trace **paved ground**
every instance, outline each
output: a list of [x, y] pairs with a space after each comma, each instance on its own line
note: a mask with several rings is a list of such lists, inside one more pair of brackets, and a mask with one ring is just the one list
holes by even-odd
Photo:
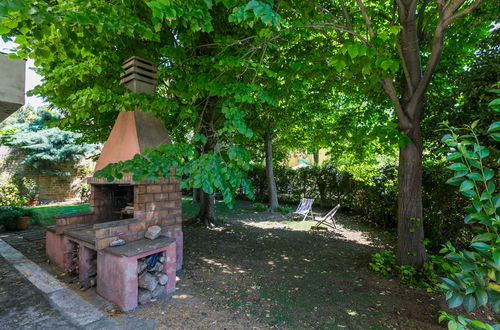
[[50, 305], [41, 292], [7, 261], [0, 255], [0, 323], [2, 329], [75, 329], [66, 319], [62, 314]]

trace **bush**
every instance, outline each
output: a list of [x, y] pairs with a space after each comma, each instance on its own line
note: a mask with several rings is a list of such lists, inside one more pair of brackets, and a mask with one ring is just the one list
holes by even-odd
[[278, 212], [285, 213], [289, 213], [291, 212], [291, 208], [289, 207], [278, 207], [277, 210]]
[[415, 286], [425, 288], [430, 292], [439, 290], [438, 276], [447, 276], [457, 271], [457, 267], [442, 256], [433, 255], [429, 255], [428, 262], [425, 263], [421, 270], [409, 265], [398, 266], [396, 262], [396, 257], [393, 251], [387, 250], [382, 250], [381, 252], [372, 255], [372, 262], [368, 264], [370, 268], [386, 277], [398, 277], [407, 283]]
[[11, 224], [15, 221], [21, 217], [26, 216], [31, 216], [32, 212], [30, 210], [16, 207], [12, 206], [1, 206], [0, 209], [0, 224], [4, 226], [5, 227], [12, 227]]
[[252, 209], [256, 211], [264, 211], [268, 208], [266, 206], [260, 203], [255, 203], [252, 205]]
[[21, 195], [17, 186], [11, 183], [7, 183], [9, 184], [4, 184], [0, 185], [0, 206], [4, 206], [8, 205], [13, 206], [20, 206], [26, 204], [27, 200], [27, 198]]

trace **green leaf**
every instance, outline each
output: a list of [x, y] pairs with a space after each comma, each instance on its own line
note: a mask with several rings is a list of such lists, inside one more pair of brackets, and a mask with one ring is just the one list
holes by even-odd
[[494, 251], [493, 249], [492, 256], [493, 254], [493, 259], [495, 263], [499, 268], [500, 266], [500, 249], [495, 249]]
[[460, 287], [456, 284], [456, 282], [450, 279], [446, 278], [441, 278], [442, 283], [443, 282], [452, 289], [456, 291], [460, 291]]
[[472, 198], [476, 198], [477, 196], [477, 195], [476, 191], [472, 190], [468, 190], [464, 191], [461, 191], [462, 194], [467, 197]]
[[445, 182], [448, 184], [453, 185], [459, 185], [466, 179], [459, 177], [454, 177], [449, 179]]
[[459, 191], [462, 192], [470, 190], [475, 187], [473, 181], [467, 180], [466, 180], [462, 182], [460, 186]]
[[460, 152], [454, 152], [449, 154], [448, 154], [446, 159], [449, 161], [457, 159], [463, 156], [462, 155]]
[[487, 242], [495, 238], [495, 235], [494, 235], [490, 233], [482, 233], [484, 234], [476, 235], [472, 240], [472, 242]]
[[484, 158], [488, 157], [490, 153], [488, 149], [486, 147], [480, 146], [479, 147], [477, 151], [478, 154], [480, 158]]
[[462, 304], [463, 300], [463, 298], [460, 294], [454, 293], [451, 297], [449, 301], [448, 300], [448, 304], [450, 308], [454, 308], [458, 307]]
[[496, 130], [500, 130], [500, 121], [495, 121], [497, 122], [492, 123], [488, 129], [487, 133], [498, 131]]
[[482, 169], [482, 167], [481, 163], [476, 160], [470, 159], [469, 162], [473, 167], [480, 169]]
[[463, 304], [467, 312], [471, 312], [476, 306], [476, 300], [473, 294], [467, 294], [463, 300]]
[[468, 170], [468, 168], [465, 164], [461, 163], [455, 163], [451, 165], [448, 168], [455, 171], [461, 171]]
[[479, 172], [475, 171], [473, 172], [472, 172], [468, 174], [467, 173], [467, 177], [473, 180], [478, 181], [483, 181], [483, 177]]
[[335, 62], [335, 67], [336, 71], [340, 73], [346, 66], [346, 64], [343, 60], [339, 60]]
[[491, 246], [485, 243], [481, 242], [475, 242], [470, 245], [478, 250], [486, 251], [491, 249]]
[[493, 178], [494, 176], [494, 171], [492, 169], [488, 168], [487, 167], [484, 171], [484, 178], [485, 180], [489, 180]]
[[475, 294], [478, 307], [479, 306], [486, 306], [486, 305], [488, 301], [488, 296], [486, 291], [480, 288], [477, 288]]
[[347, 49], [348, 53], [352, 59], [356, 58], [358, 55], [359, 54], [358, 49], [356, 46], [357, 45], [349, 45]]

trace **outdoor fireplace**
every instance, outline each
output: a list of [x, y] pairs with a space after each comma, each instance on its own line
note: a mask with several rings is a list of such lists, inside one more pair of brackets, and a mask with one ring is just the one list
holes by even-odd
[[[86, 212], [60, 215], [56, 219], [56, 226], [47, 228], [46, 252], [50, 260], [57, 266], [63, 269], [77, 269], [81, 285], [89, 287], [96, 283], [98, 293], [117, 304], [125, 311], [136, 307], [139, 299], [144, 303], [146, 297], [173, 292], [175, 288], [175, 272], [182, 268], [183, 246], [181, 206], [181, 193], [179, 181], [172, 176], [152, 181], [146, 180], [138, 182], [134, 181], [131, 176], [125, 174], [122, 178], [109, 182], [105, 179], [94, 177], [89, 178], [88, 182], [91, 186], [90, 202], [91, 212]], [[136, 111], [121, 112], [118, 116], [112, 131], [96, 164], [96, 172], [111, 163], [128, 160], [145, 149], [165, 143], [171, 143], [163, 124], [149, 113]], [[153, 93], [156, 82], [156, 69], [152, 62], [134, 57], [124, 62], [121, 83], [134, 92]], [[153, 270], [140, 271], [139, 266], [154, 255], [162, 256], [161, 269], [154, 269], [154, 276], [150, 274]], [[139, 286], [144, 277], [158, 279], [159, 287], [154, 285], [154, 292], [145, 292], [145, 288]], [[151, 226], [158, 226], [162, 236], [154, 240], [145, 239], [145, 233]], [[126, 245], [112, 246], [123, 240]]]

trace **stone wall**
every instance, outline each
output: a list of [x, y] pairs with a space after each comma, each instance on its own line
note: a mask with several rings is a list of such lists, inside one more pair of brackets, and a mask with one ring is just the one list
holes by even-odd
[[59, 164], [54, 168], [60, 171], [70, 173], [66, 176], [62, 176], [50, 174], [40, 174], [31, 176], [31, 171], [21, 164], [23, 159], [10, 148], [4, 146], [0, 146], [0, 184], [5, 184], [9, 182], [16, 173], [25, 173], [30, 175], [39, 185], [39, 200], [42, 202], [51, 202], [80, 201], [80, 193], [81, 185], [86, 183], [86, 179], [89, 175], [94, 166], [93, 162], [89, 160], [82, 161], [76, 164], [74, 163]]

